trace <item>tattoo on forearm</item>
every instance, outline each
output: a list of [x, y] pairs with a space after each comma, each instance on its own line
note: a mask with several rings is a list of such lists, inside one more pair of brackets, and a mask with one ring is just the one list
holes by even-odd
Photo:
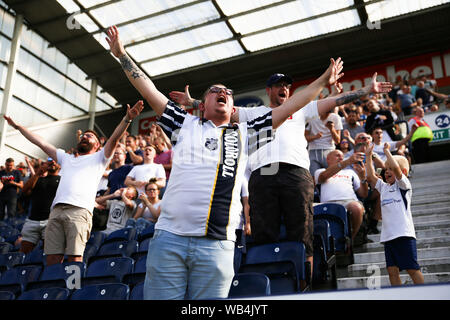
[[134, 79], [140, 78], [147, 79], [147, 77], [137, 66], [126, 54], [119, 58], [119, 60], [123, 69], [128, 72], [131, 73], [131, 77]]
[[353, 91], [343, 95], [335, 100], [337, 106], [349, 103], [354, 101], [365, 95], [369, 94], [368, 93], [366, 90], [362, 89], [357, 89], [359, 90]]

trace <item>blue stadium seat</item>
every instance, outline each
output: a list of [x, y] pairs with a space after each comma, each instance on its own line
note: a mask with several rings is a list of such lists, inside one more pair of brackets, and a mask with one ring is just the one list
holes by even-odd
[[143, 290], [144, 286], [144, 282], [139, 282], [141, 283], [136, 284], [131, 291], [129, 298], [129, 300], [144, 300]]
[[7, 242], [0, 242], [0, 254], [5, 254], [13, 250], [14, 246], [11, 244]]
[[329, 234], [328, 230], [330, 226], [326, 220], [317, 220], [314, 221], [313, 262], [313, 284], [322, 284], [328, 281], [331, 281], [332, 287], [337, 289], [336, 264], [336, 256], [334, 255], [334, 251], [327, 252], [327, 242], [330, 242], [325, 240]]
[[332, 235], [330, 225], [328, 221], [324, 219], [317, 219], [315, 220], [314, 221], [314, 235], [318, 234], [319, 235], [323, 238], [326, 252], [329, 254], [334, 254], [335, 251], [334, 238]]
[[146, 264], [147, 256], [145, 255], [146, 256], [142, 256], [135, 262], [134, 267], [132, 272], [125, 275], [124, 275], [123, 279], [123, 283], [127, 284], [131, 287], [145, 280], [146, 270]]
[[38, 279], [42, 270], [42, 266], [34, 265], [23, 266], [19, 265], [7, 270], [1, 275], [0, 280], [0, 291], [9, 291], [13, 292], [18, 297], [22, 291], [23, 292], [28, 282], [35, 281]]
[[25, 254], [21, 252], [9, 252], [4, 254], [0, 254], [0, 273], [15, 266], [16, 265], [23, 263], [24, 257], [25, 259]]
[[147, 255], [148, 251], [149, 241], [150, 243], [151, 238], [147, 238], [143, 240], [138, 244], [138, 249], [130, 256], [135, 260], [137, 260], [141, 257]]
[[16, 236], [20, 234], [20, 231], [17, 229], [11, 226], [7, 225], [8, 226], [0, 226], [0, 236], [6, 239], [11, 237]]
[[0, 300], [15, 300], [15, 296], [16, 297], [14, 293], [10, 291], [0, 291]]
[[101, 246], [106, 237], [106, 235], [104, 232], [100, 231], [94, 231], [96, 232], [92, 232], [88, 241], [87, 244], [91, 245], [95, 245], [98, 249]]
[[87, 264], [90, 260], [90, 259], [96, 255], [98, 251], [98, 247], [96, 245], [87, 243], [83, 254], [83, 262], [85, 262]]
[[348, 246], [347, 239], [349, 239], [351, 233], [346, 210], [344, 206], [339, 204], [333, 203], [325, 203], [314, 206], [314, 220], [321, 219], [327, 220], [330, 224], [331, 232], [336, 241], [335, 246], [336, 251], [340, 251], [345, 252]]
[[54, 287], [48, 288], [40, 288], [23, 292], [17, 300], [68, 300], [70, 294], [70, 290], [66, 288]]
[[[74, 275], [80, 275], [80, 280], [84, 277], [86, 270], [86, 264], [83, 262], [64, 262], [60, 264], [59, 263], [44, 267], [38, 280], [31, 282], [27, 283], [26, 290], [30, 290], [38, 288], [43, 288], [56, 287], [65, 288], [67, 287], [66, 280], [70, 277]], [[78, 267], [78, 270], [73, 270], [73, 266]]]
[[269, 278], [265, 274], [259, 273], [239, 273], [234, 276], [230, 289], [228, 298], [235, 298], [256, 297], [267, 296], [271, 295], [270, 282]]
[[140, 242], [147, 238], [152, 238], [155, 230], [155, 226], [156, 225], [152, 224], [141, 231], [138, 235], [138, 241]]
[[106, 243], [114, 241], [126, 241], [135, 240], [136, 236], [136, 229], [134, 228], [124, 228], [120, 229], [110, 233], [105, 239], [103, 243]]
[[81, 288], [74, 291], [69, 300], [128, 300], [129, 296], [129, 288], [126, 284], [118, 283], [107, 283], [103, 284], [99, 284], [86, 286]]
[[[303, 291], [309, 288], [310, 280], [309, 272], [305, 272], [310, 269], [310, 264], [306, 260], [305, 245], [301, 242], [286, 241], [286, 242], [272, 243], [252, 246], [247, 251], [245, 261], [241, 266], [240, 273], [254, 272], [266, 274], [269, 278], [271, 282], [271, 290], [272, 294], [280, 294], [293, 293]], [[300, 280], [304, 280], [306, 284], [305, 288], [300, 288]]]
[[134, 264], [134, 260], [128, 257], [111, 257], [97, 260], [91, 263], [87, 268], [85, 276], [82, 280], [82, 287], [93, 284], [104, 283], [112, 283], [116, 282], [121, 283], [123, 279], [124, 275], [131, 273], [133, 270]]
[[90, 257], [89, 262], [90, 265], [93, 261], [107, 257], [131, 257], [133, 253], [135, 253], [138, 249], [138, 242], [135, 240], [123, 241], [105, 242], [99, 249], [95, 255]]
[[43, 266], [46, 265], [46, 259], [43, 248], [34, 248], [32, 251], [25, 255], [22, 265], [39, 265]]

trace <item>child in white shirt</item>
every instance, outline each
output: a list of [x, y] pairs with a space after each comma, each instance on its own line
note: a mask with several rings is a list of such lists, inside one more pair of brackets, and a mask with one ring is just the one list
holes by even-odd
[[386, 265], [391, 285], [401, 285], [400, 270], [406, 270], [415, 284], [420, 284], [424, 283], [424, 279], [417, 261], [417, 252], [415, 231], [411, 211], [411, 205], [412, 189], [411, 184], [407, 177], [409, 170], [409, 164], [407, 159], [402, 156], [392, 156], [389, 143], [385, 143], [383, 150], [386, 156], [385, 168], [386, 166], [385, 177], [386, 182], [376, 177], [373, 168], [372, 163], [373, 144], [366, 150], [366, 162], [367, 178], [372, 188], [376, 188], [380, 194], [382, 218], [382, 227], [380, 240], [384, 245], [386, 261]]

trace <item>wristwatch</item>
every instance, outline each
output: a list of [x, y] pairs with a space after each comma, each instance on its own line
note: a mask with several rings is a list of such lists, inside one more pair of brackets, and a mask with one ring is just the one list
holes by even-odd
[[363, 179], [365, 180], [361, 180], [361, 183], [367, 183], [368, 182], [367, 179]]

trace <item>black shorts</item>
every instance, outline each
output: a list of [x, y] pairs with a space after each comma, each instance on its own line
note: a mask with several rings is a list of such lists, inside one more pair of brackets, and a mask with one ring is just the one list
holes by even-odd
[[279, 241], [280, 231], [280, 226], [282, 221], [286, 228], [287, 241], [302, 241], [305, 245], [307, 256], [313, 256], [313, 212], [314, 190], [314, 182], [309, 170], [296, 166], [288, 164], [280, 163], [279, 169], [277, 173], [273, 175], [262, 175], [260, 169], [253, 171], [249, 181], [249, 192], [250, 218], [252, 234], [255, 243], [267, 243]]

